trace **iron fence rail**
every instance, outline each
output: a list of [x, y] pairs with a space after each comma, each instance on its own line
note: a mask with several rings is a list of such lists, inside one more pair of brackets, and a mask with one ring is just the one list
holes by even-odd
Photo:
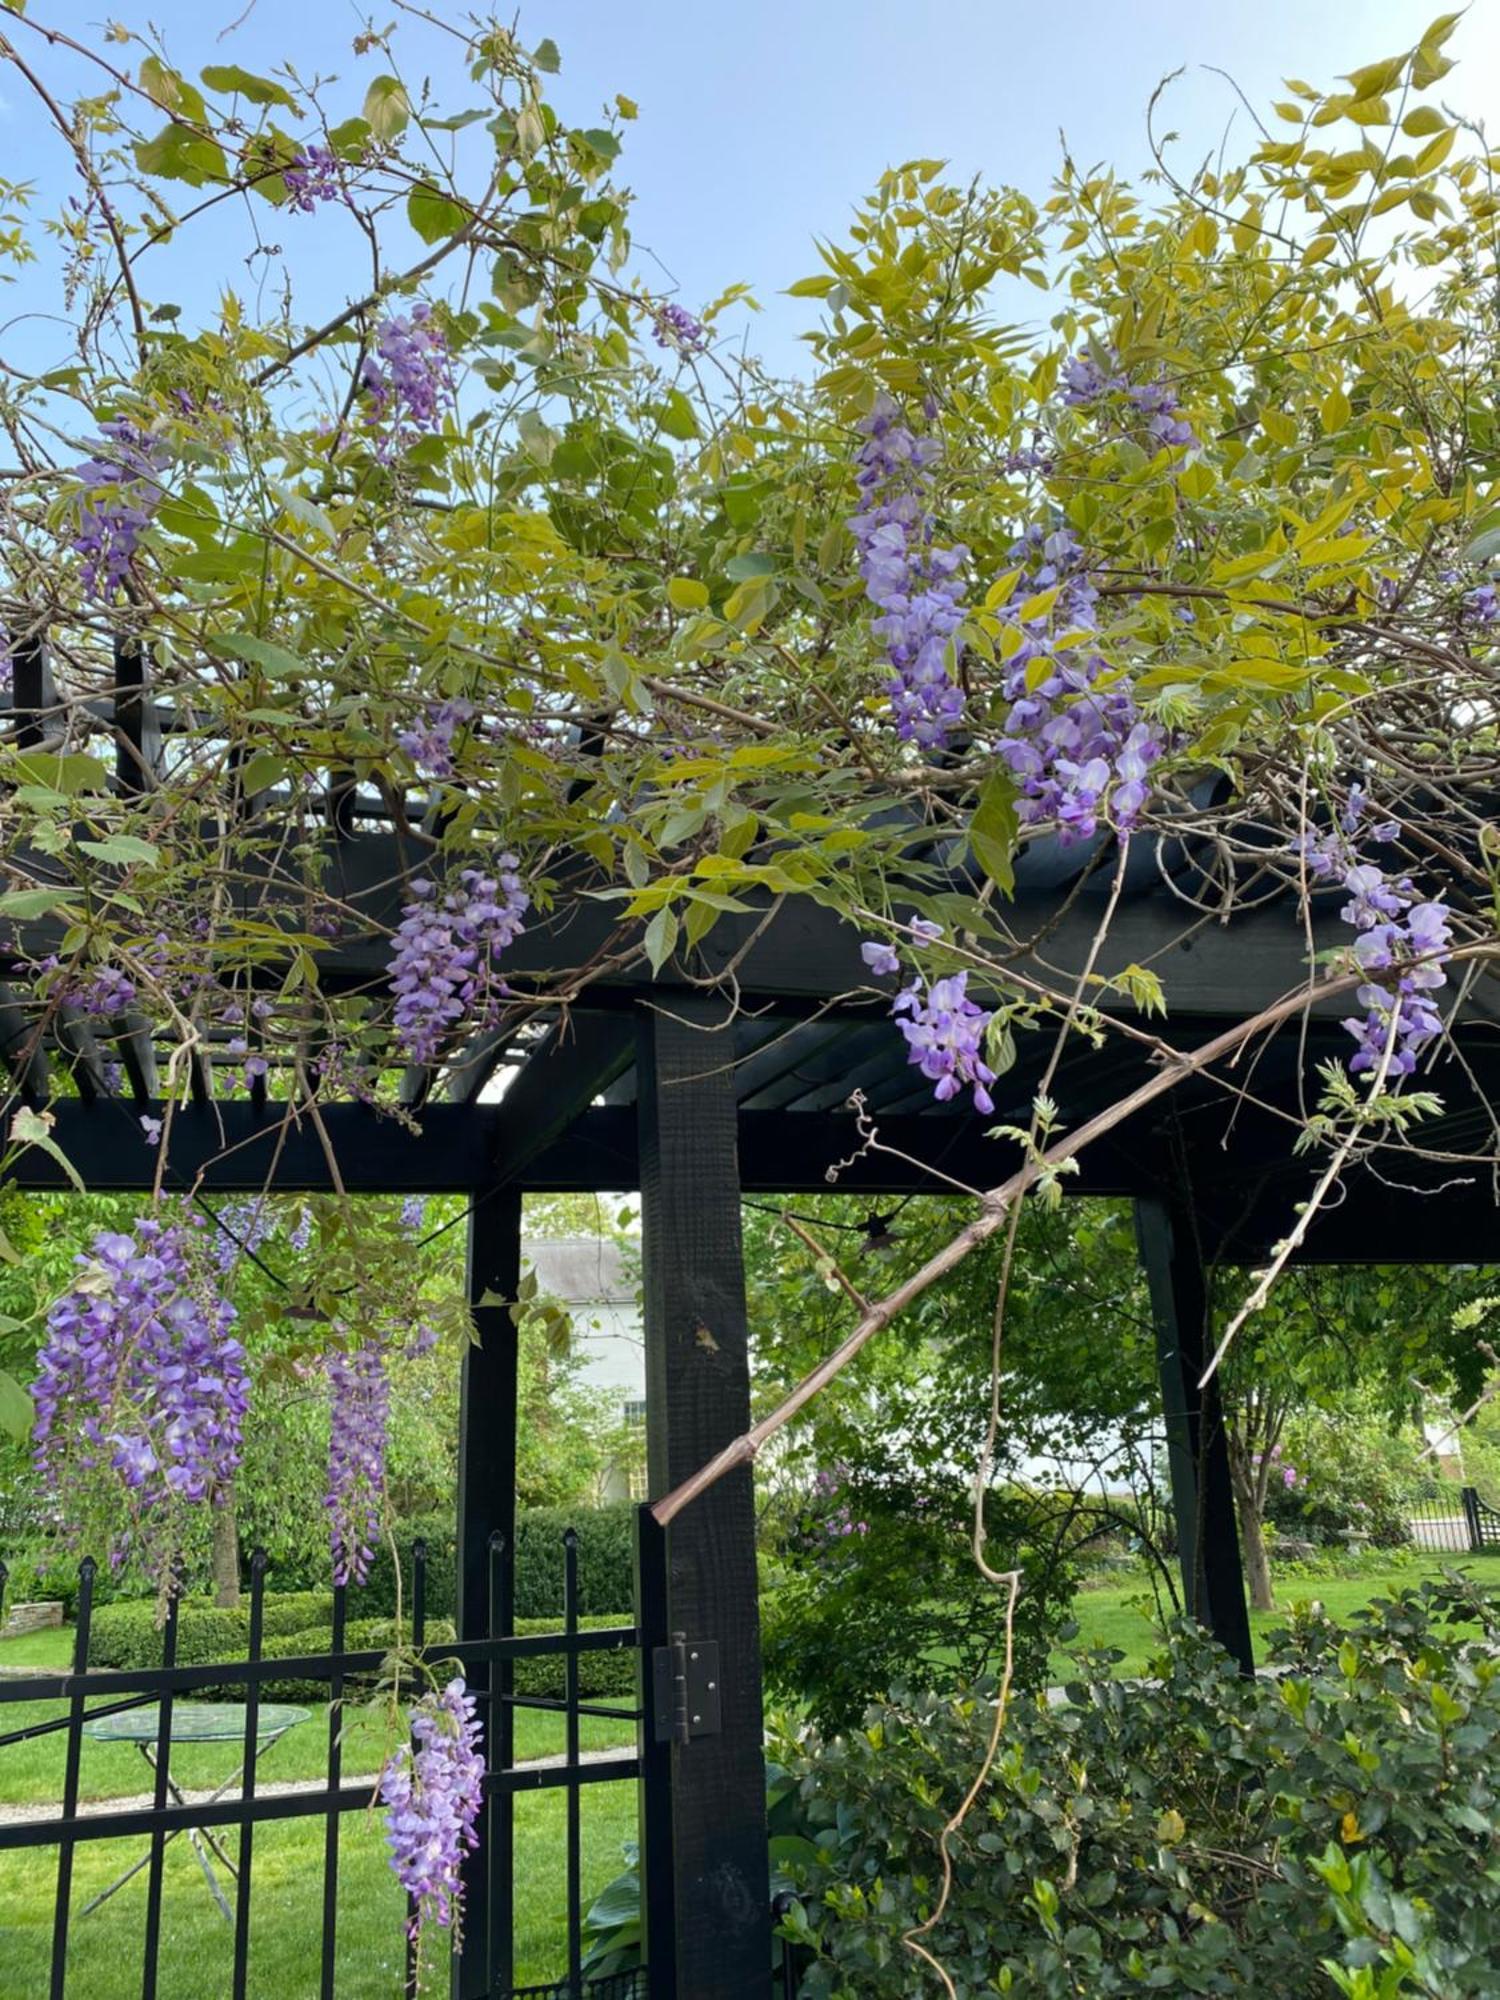
[[[350, 1597], [346, 1585], [334, 1589], [329, 1650], [282, 1657], [265, 1652], [266, 1556], [258, 1549], [251, 1558], [245, 1659], [202, 1664], [178, 1662], [181, 1596], [167, 1604], [160, 1666], [140, 1668], [89, 1667], [98, 1565], [88, 1557], [80, 1565], [71, 1668], [0, 1677], [0, 1722], [17, 1703], [62, 1702], [63, 1713], [0, 1731], [0, 1749], [60, 1733], [66, 1742], [59, 1811], [49, 1816], [0, 1824], [0, 1852], [55, 1849], [56, 1867], [47, 2000], [66, 2000], [76, 1852], [85, 1843], [143, 1835], [149, 1844], [141, 1958], [141, 2000], [156, 2000], [161, 1952], [165, 1849], [175, 1835], [221, 1828], [238, 1830], [234, 1886], [231, 2000], [246, 2000], [252, 1947], [256, 1831], [269, 1824], [321, 1818], [324, 1824], [317, 1974], [318, 2000], [336, 2000], [340, 1831], [343, 1814], [370, 1807], [371, 1783], [343, 1781], [343, 1704], [351, 1687], [379, 1673], [390, 1649], [345, 1649]], [[426, 1549], [416, 1544], [410, 1580], [410, 1652], [414, 1661], [457, 1664], [480, 1708], [486, 1769], [479, 1862], [511, 1870], [510, 1811], [518, 1794], [554, 1790], [565, 1792], [566, 1974], [560, 1984], [514, 1989], [509, 1881], [489, 1905], [506, 1920], [486, 1925], [464, 1948], [483, 1957], [483, 1991], [498, 1996], [544, 1995], [561, 2000], [646, 2000], [645, 1969], [601, 1983], [582, 1974], [582, 1797], [590, 1785], [641, 1779], [640, 1749], [582, 1759], [581, 1720], [587, 1715], [642, 1722], [642, 1707], [582, 1700], [581, 1662], [594, 1653], [641, 1649], [636, 1624], [580, 1630], [576, 1533], [568, 1531], [562, 1546], [563, 1614], [558, 1632], [522, 1637], [500, 1629], [500, 1606], [512, 1602], [509, 1553], [498, 1535], [490, 1543], [489, 1631], [481, 1639], [429, 1640]], [[310, 1790], [258, 1793], [256, 1767], [264, 1684], [285, 1679], [326, 1684], [329, 1709], [325, 1784]], [[173, 1795], [171, 1757], [179, 1702], [208, 1688], [242, 1690], [245, 1708], [238, 1795], [193, 1802]], [[81, 1759], [87, 1724], [155, 1703], [153, 1788], [149, 1805], [81, 1811]], [[519, 1707], [560, 1715], [565, 1749], [560, 1763], [516, 1765], [511, 1717]], [[559, 1658], [562, 1696], [519, 1694], [514, 1687], [516, 1661]], [[416, 1945], [407, 1921], [404, 1993], [417, 1993]], [[3, 1609], [7, 1572], [0, 1563], [0, 1613]]]

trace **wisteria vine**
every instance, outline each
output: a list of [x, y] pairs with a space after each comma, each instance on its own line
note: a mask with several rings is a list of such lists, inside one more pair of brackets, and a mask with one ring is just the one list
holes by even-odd
[[329, 1518], [334, 1583], [366, 1582], [381, 1525], [385, 1489], [389, 1422], [389, 1384], [385, 1348], [375, 1339], [366, 1339], [349, 1349], [333, 1348], [326, 1362], [330, 1397], [330, 1438], [326, 1508]]
[[394, 1874], [417, 1906], [412, 1928], [417, 1935], [426, 1921], [461, 1934], [463, 1859], [477, 1844], [477, 1823], [483, 1799], [484, 1764], [475, 1702], [460, 1678], [453, 1678], [443, 1690], [426, 1693], [412, 1705], [411, 1720], [412, 1745], [402, 1744], [388, 1758], [380, 1778], [380, 1797], [386, 1809], [386, 1836]]
[[187, 1225], [146, 1218], [131, 1233], [100, 1231], [79, 1259], [73, 1287], [53, 1302], [34, 1386], [34, 1458], [39, 1473], [65, 1512], [80, 1518], [102, 1473], [123, 1488], [127, 1513], [139, 1537], [141, 1553], [165, 1588], [176, 1552], [175, 1511], [180, 1504], [222, 1500], [239, 1465], [249, 1386], [244, 1349], [234, 1334], [235, 1309], [215, 1291], [194, 1255]]
[[1297, 845], [1312, 880], [1323, 883], [1339, 882], [1350, 898], [1339, 914], [1357, 932], [1352, 951], [1362, 971], [1395, 976], [1387, 984], [1372, 979], [1356, 990], [1363, 1015], [1347, 1017], [1342, 1024], [1358, 1044], [1349, 1066], [1352, 1073], [1377, 1071], [1383, 1061], [1387, 1077], [1412, 1075], [1422, 1051], [1442, 1033], [1442, 1019], [1432, 995], [1447, 985], [1443, 955], [1451, 944], [1450, 909], [1445, 903], [1422, 899], [1408, 876], [1391, 876], [1380, 865], [1360, 858], [1356, 843], [1361, 837], [1374, 845], [1388, 845], [1400, 837], [1399, 823], [1379, 817], [1360, 784], [1353, 784], [1336, 827], [1305, 834]]
[[394, 1033], [398, 1047], [413, 1063], [430, 1064], [438, 1058], [444, 1039], [468, 1019], [490, 1020], [505, 991], [496, 974], [499, 956], [521, 934], [531, 899], [520, 877], [518, 857], [502, 853], [493, 876], [473, 868], [462, 870], [458, 883], [440, 894], [436, 885], [424, 877], [414, 881], [395, 936], [391, 965]]

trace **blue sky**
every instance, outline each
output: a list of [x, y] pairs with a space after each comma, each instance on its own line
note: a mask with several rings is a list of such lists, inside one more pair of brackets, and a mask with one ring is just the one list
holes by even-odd
[[[523, 40], [553, 37], [564, 59], [552, 93], [564, 115], [590, 123], [618, 90], [640, 104], [620, 170], [636, 193], [635, 230], [643, 275], [693, 305], [737, 281], [749, 282], [765, 308], [749, 337], [775, 367], [795, 367], [808, 305], [778, 297], [779, 288], [816, 267], [811, 238], [842, 233], [854, 205], [885, 165], [920, 154], [950, 159], [958, 175], [977, 173], [1045, 194], [1065, 129], [1075, 157], [1135, 173], [1148, 163], [1144, 107], [1164, 72], [1186, 64], [1165, 122], [1182, 133], [1181, 157], [1195, 160], [1229, 134], [1232, 154], [1249, 142], [1249, 122], [1229, 86], [1204, 66], [1227, 69], [1258, 107], [1292, 74], [1323, 85], [1341, 71], [1409, 45], [1433, 17], [1438, 0], [1231, 0], [1217, 9], [1185, 0], [1074, 0], [1067, 6], [996, 0], [800, 0], [539, 0], [519, 13]], [[356, 110], [379, 56], [354, 57], [350, 46], [366, 15], [343, 0], [253, 0], [169, 0], [113, 0], [112, 16], [138, 28], [153, 20], [188, 74], [214, 60], [265, 69], [290, 55], [301, 71], [343, 78], [330, 100]], [[1452, 80], [1454, 101], [1483, 114], [1500, 64], [1500, 3], [1478, 0], [1449, 45], [1461, 66]], [[33, 174], [55, 189], [64, 169], [55, 145], [50, 170], [41, 164], [47, 139], [13, 79], [0, 79], [9, 110], [0, 126], [1, 172]], [[367, 265], [351, 225], [335, 236], [319, 222], [312, 275], [319, 289], [359, 288]], [[451, 44], [425, 30], [419, 38], [441, 96], [462, 101], [466, 87]], [[83, 33], [81, 0], [30, 0], [30, 16]], [[222, 273], [202, 260], [181, 287], [245, 276], [227, 242]], [[397, 14], [388, 0], [374, 12], [381, 27]], [[305, 269], [314, 238], [298, 237]]]

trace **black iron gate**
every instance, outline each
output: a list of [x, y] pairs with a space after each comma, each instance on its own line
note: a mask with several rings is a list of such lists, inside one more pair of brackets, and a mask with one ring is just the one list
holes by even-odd
[[[67, 2000], [71, 1937], [83, 1915], [74, 1883], [74, 1857], [88, 1842], [139, 1837], [145, 1850], [130, 1873], [147, 1875], [141, 1935], [121, 1947], [138, 1955], [141, 2000], [156, 2000], [161, 1967], [164, 1850], [181, 1835], [192, 1845], [232, 1929], [232, 2000], [245, 2000], [258, 1937], [254, 1899], [257, 1828], [310, 1816], [323, 1820], [321, 1918], [306, 1995], [345, 2000], [338, 1987], [340, 1830], [345, 1815], [371, 1806], [372, 1782], [343, 1777], [343, 1705], [367, 1691], [387, 1660], [387, 1648], [346, 1646], [358, 1590], [335, 1589], [328, 1650], [287, 1657], [266, 1648], [267, 1565], [259, 1552], [252, 1560], [245, 1657], [204, 1663], [179, 1659], [180, 1599], [169, 1605], [156, 1666], [107, 1669], [89, 1665], [97, 1567], [91, 1559], [80, 1564], [70, 1668], [14, 1672], [0, 1678], [0, 1801], [4, 1801], [6, 1748], [60, 1735], [64, 1742], [63, 1777], [52, 1813], [0, 1818], [0, 1854], [55, 1855], [50, 1938], [39, 1938], [32, 1968], [0, 1967], [0, 2000]], [[428, 1663], [457, 1662], [484, 1722], [485, 1800], [477, 1846], [465, 1875], [483, 1921], [468, 1928], [453, 1986], [511, 2000], [647, 2000], [645, 1964], [594, 1979], [584, 1971], [583, 1793], [597, 1783], [638, 1780], [642, 1877], [649, 1885], [641, 1929], [645, 1957], [658, 1950], [651, 2000], [675, 2000], [671, 1868], [660, 1866], [661, 1841], [670, 1839], [670, 1743], [673, 1732], [693, 1731], [675, 1676], [683, 1654], [652, 1621], [666, 1600], [665, 1547], [653, 1542], [638, 1568], [639, 1622], [588, 1630], [580, 1622], [576, 1536], [569, 1532], [561, 1552], [563, 1611], [557, 1631], [519, 1636], [503, 1629], [501, 1608], [513, 1602], [508, 1553], [498, 1536], [489, 1548], [489, 1629], [481, 1639], [435, 1637], [427, 1614], [427, 1554], [420, 1543], [406, 1584], [412, 1646]], [[545, 1789], [564, 1794], [566, 1931], [557, 1981], [514, 1987], [516, 1796]], [[326, 1688], [329, 1708], [325, 1777], [293, 1788], [257, 1789], [265, 1685], [289, 1680]], [[190, 1729], [193, 1697], [230, 1695], [244, 1709], [240, 1764], [233, 1786], [206, 1800], [187, 1800], [172, 1777], [172, 1749]], [[82, 1748], [93, 1724], [131, 1712], [148, 1717], [140, 1748], [153, 1770], [148, 1803], [84, 1809], [81, 1788]], [[635, 1653], [637, 1700], [628, 1706], [582, 1698], [584, 1663], [600, 1652]], [[541, 1763], [515, 1763], [514, 1717], [519, 1708], [552, 1712], [562, 1720], [563, 1754]], [[635, 1722], [636, 1749], [583, 1754], [580, 1722], [589, 1715]], [[518, 1663], [555, 1659], [561, 1674], [545, 1692], [516, 1690]], [[391, 1988], [417, 1992], [415, 1945], [396, 1937], [407, 1967]], [[22, 1703], [48, 1704], [58, 1711], [5, 1728]], [[660, 1742], [655, 1721], [664, 1701], [671, 1710]], [[0, 1613], [5, 1607], [5, 1569], [0, 1564]]]

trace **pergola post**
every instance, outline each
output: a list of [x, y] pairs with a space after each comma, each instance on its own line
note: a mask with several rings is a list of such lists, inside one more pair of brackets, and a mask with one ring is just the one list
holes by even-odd
[[1247, 1675], [1253, 1672], [1253, 1654], [1227, 1447], [1217, 1381], [1198, 1387], [1209, 1353], [1209, 1291], [1191, 1211], [1182, 1199], [1145, 1198], [1135, 1201], [1137, 1241], [1149, 1291], [1155, 1329], [1173, 1507], [1186, 1609], [1227, 1649]]
[[[517, 1338], [512, 1314], [505, 1306], [483, 1303], [486, 1297], [515, 1300], [521, 1278], [521, 1191], [507, 1184], [478, 1197], [468, 1220], [467, 1292], [478, 1339], [464, 1354], [460, 1402], [456, 1606], [459, 1637], [468, 1640], [513, 1630], [517, 1396]], [[511, 1987], [514, 1889], [514, 1799], [509, 1792], [488, 1798], [480, 1825], [480, 1844], [464, 1863], [465, 1916], [463, 1950], [453, 1963], [453, 2000], [478, 2000]], [[485, 1716], [487, 1768], [508, 1769], [514, 1761], [514, 1712], [511, 1704], [492, 1698], [511, 1676], [507, 1668], [491, 1676], [491, 1701]], [[504, 1539], [504, 1560], [491, 1564], [489, 1545], [496, 1534]], [[500, 1600], [490, 1604], [492, 1577]]]
[[[644, 1277], [649, 1482], [653, 1496], [665, 1493], [750, 1425], [747, 1327], [740, 1220], [732, 1037], [723, 1004], [676, 997], [638, 1013], [637, 1059]], [[653, 1967], [652, 1991], [688, 2000], [765, 2000], [771, 1959], [753, 1481], [748, 1465], [727, 1476], [673, 1522], [668, 1544], [667, 1625], [687, 1642], [683, 1658], [691, 1676], [698, 1641], [718, 1648], [709, 1700], [690, 1699], [684, 1725], [695, 1733], [672, 1746], [671, 1862], [675, 1907], [675, 1984]]]

